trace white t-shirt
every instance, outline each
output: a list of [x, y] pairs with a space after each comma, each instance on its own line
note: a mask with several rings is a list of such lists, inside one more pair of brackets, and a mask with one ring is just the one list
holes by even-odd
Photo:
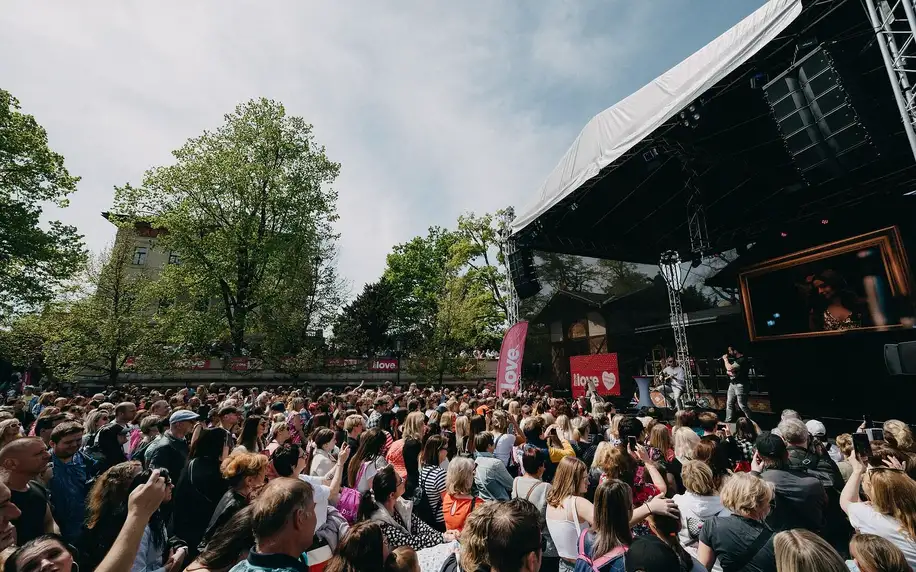
[[512, 455], [515, 442], [515, 436], [510, 434], [500, 434], [496, 439], [494, 452], [494, 456], [502, 461], [504, 465], [508, 466], [511, 454]]
[[850, 524], [860, 533], [874, 534], [885, 538], [901, 550], [910, 566], [916, 569], [916, 542], [906, 533], [902, 529], [901, 523], [893, 518], [879, 513], [868, 503], [857, 502], [849, 505], [848, 514]]
[[683, 388], [685, 384], [685, 377], [686, 377], [684, 368], [680, 366], [667, 366], [661, 372], [666, 376], [670, 376], [671, 378], [670, 382], [672, 386], [682, 387]]
[[298, 478], [312, 485], [314, 492], [314, 501], [316, 504], [315, 510], [317, 519], [316, 530], [320, 528], [327, 520], [327, 515], [331, 490], [328, 486], [323, 484], [324, 479], [320, 477], [316, 477], [300, 474]]

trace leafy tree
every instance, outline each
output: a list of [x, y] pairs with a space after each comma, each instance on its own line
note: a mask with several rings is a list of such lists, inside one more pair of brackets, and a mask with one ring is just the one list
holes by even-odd
[[639, 270], [637, 264], [613, 260], [599, 259], [597, 265], [597, 279], [599, 291], [609, 296], [619, 297], [642, 289], [652, 284], [651, 278]]
[[156, 329], [153, 325], [157, 300], [151, 296], [151, 277], [145, 269], [132, 266], [134, 246], [129, 234], [121, 233], [112, 247], [97, 260], [91, 263], [86, 272], [83, 297], [74, 302], [56, 307], [53, 311], [54, 321], [48, 329], [44, 350], [45, 360], [63, 379], [71, 379], [78, 374], [95, 371], [109, 383], [116, 384], [121, 373], [129, 368], [128, 358], [144, 354], [157, 346]]
[[207, 131], [173, 152], [176, 163], [147, 171], [141, 187], [126, 186], [116, 189], [115, 202], [119, 213], [149, 218], [154, 226], [168, 230], [161, 240], [162, 246], [181, 253], [182, 263], [177, 270], [217, 296], [234, 355], [242, 355], [248, 332], [258, 325], [258, 318], [296, 312], [296, 329], [317, 329], [329, 313], [314, 313], [314, 303], [302, 304], [315, 291], [314, 298], [332, 300], [339, 280], [319, 279], [307, 269], [317, 256], [326, 265], [337, 237], [332, 228], [336, 215], [337, 192], [330, 186], [339, 174], [340, 165], [329, 160], [310, 126], [302, 117], [288, 116], [282, 103], [260, 98], [238, 106], [215, 132]]
[[439, 300], [445, 290], [450, 274], [451, 249], [459, 240], [457, 234], [440, 227], [431, 227], [426, 237], [416, 237], [405, 243], [395, 246], [387, 258], [387, 266], [382, 278], [390, 287], [394, 302], [393, 312], [392, 335], [402, 340], [406, 350], [412, 351], [424, 346], [434, 337], [439, 313]]
[[363, 290], [354, 300], [343, 307], [334, 324], [334, 346], [342, 355], [363, 356], [371, 357], [392, 348], [391, 329], [394, 322], [395, 300], [391, 283], [384, 280], [374, 283], [366, 284]]
[[509, 270], [505, 245], [502, 239], [509, 231], [509, 226], [514, 218], [514, 209], [511, 207], [478, 217], [471, 213], [459, 216], [457, 228], [458, 241], [452, 248], [452, 255], [455, 264], [466, 265], [466, 274], [471, 281], [479, 282], [491, 294], [493, 314], [487, 318], [504, 322], [509, 314], [509, 301], [507, 293]]
[[51, 203], [61, 208], [68, 205], [67, 197], [75, 191], [79, 178], [71, 176], [64, 165], [64, 158], [49, 148], [47, 133], [31, 115], [21, 113], [18, 100], [0, 88], [0, 317], [37, 307], [52, 299], [57, 288], [73, 275], [84, 261], [86, 256], [81, 237], [74, 227], [52, 220], [44, 228], [39, 223], [43, 204]]

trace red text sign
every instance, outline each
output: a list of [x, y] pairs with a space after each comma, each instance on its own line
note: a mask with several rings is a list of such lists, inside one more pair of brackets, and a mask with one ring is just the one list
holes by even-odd
[[398, 358], [377, 358], [370, 361], [367, 369], [371, 372], [397, 372], [399, 368]]
[[574, 398], [585, 395], [589, 386], [593, 386], [599, 395], [621, 395], [621, 390], [619, 380], [618, 357], [616, 353], [570, 356], [571, 391]]

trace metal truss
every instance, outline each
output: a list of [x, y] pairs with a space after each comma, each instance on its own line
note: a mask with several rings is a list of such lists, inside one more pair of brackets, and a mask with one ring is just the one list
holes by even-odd
[[865, 7], [877, 37], [877, 41], [910, 145], [914, 158], [916, 158], [916, 93], [913, 88], [916, 84], [916, 29], [916, 7], [913, 0], [864, 0]]
[[[509, 271], [506, 273], [505, 280], [507, 315], [507, 319], [510, 327], [519, 321], [520, 307], [520, 303], [512, 277], [512, 270], [509, 266]], [[507, 262], [517, 250], [517, 245], [515, 240], [509, 237], [508, 232], [502, 237], [505, 256]]]
[[689, 349], [686, 332], [686, 325], [687, 321], [681, 303], [681, 295], [683, 284], [680, 267], [681, 261], [679, 254], [675, 251], [667, 251], [660, 256], [659, 269], [666, 283], [669, 297], [670, 319], [675, 341], [677, 363], [685, 369], [686, 395], [686, 400], [695, 402], [697, 398], [690, 362]]

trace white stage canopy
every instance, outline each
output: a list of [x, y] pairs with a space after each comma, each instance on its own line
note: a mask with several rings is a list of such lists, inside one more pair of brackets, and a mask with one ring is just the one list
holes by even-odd
[[514, 234], [520, 231], [651, 134], [750, 58], [787, 28], [802, 13], [802, 0], [771, 0], [735, 26], [670, 70], [636, 92], [592, 118], [539, 190], [537, 199], [512, 225]]

